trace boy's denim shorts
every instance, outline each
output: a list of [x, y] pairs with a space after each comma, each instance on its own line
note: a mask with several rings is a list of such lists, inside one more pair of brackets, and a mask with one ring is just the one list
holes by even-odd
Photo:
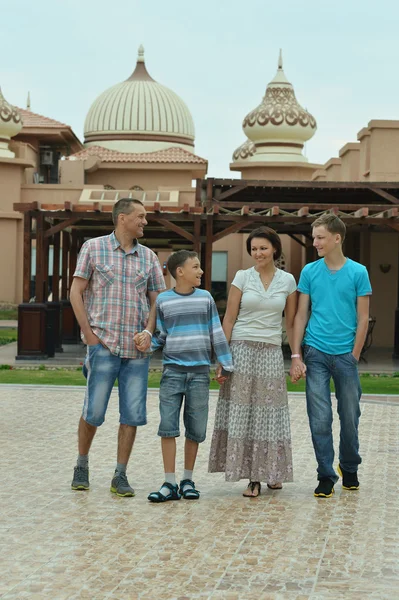
[[83, 418], [88, 424], [99, 427], [104, 421], [109, 399], [116, 379], [118, 379], [119, 403], [120, 423], [132, 426], [139, 426], [147, 424], [146, 403], [148, 380], [149, 358], [135, 359], [121, 358], [113, 354], [106, 348], [100, 344], [95, 345], [87, 347], [87, 352], [83, 368], [83, 373], [87, 380], [86, 390], [82, 414]]
[[161, 420], [158, 435], [162, 437], [178, 437], [180, 433], [180, 413], [183, 401], [185, 397], [183, 417], [185, 428], [185, 437], [198, 443], [204, 442], [206, 435], [209, 401], [209, 389], [210, 377], [208, 373], [181, 372], [165, 366], [160, 383], [160, 412]]

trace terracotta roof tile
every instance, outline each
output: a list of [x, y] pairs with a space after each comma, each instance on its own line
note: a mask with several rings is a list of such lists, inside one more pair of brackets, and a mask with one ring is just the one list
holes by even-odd
[[65, 129], [66, 128], [70, 129], [70, 126], [55, 120], [32, 112], [24, 109], [18, 108], [18, 110], [22, 117], [23, 128], [61, 128]]
[[127, 163], [131, 162], [152, 163], [176, 163], [207, 164], [206, 160], [180, 147], [173, 147], [157, 151], [145, 153], [128, 153], [112, 150], [99, 146], [89, 146], [83, 150], [68, 157], [69, 160], [83, 160], [91, 156], [96, 156], [104, 162], [122, 162]]

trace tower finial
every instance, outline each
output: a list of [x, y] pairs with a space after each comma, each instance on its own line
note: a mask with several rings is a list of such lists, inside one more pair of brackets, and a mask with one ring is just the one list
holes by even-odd
[[142, 44], [139, 47], [138, 51], [138, 55], [137, 62], [140, 62], [144, 63], [144, 48]]
[[282, 71], [283, 67], [283, 62], [282, 53], [282, 49], [280, 49], [279, 54], [278, 64], [278, 68], [279, 70], [281, 69]]
[[30, 99], [30, 92], [28, 91], [27, 101], [26, 108], [29, 112], [31, 108]]

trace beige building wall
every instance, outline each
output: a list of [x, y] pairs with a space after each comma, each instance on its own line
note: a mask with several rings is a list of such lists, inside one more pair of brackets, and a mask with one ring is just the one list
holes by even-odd
[[341, 162], [341, 173], [340, 171], [341, 181], [347, 182], [354, 181], [358, 181], [360, 178], [360, 143], [349, 143], [342, 147], [339, 153], [339, 155]]
[[21, 184], [24, 179], [24, 171], [26, 167], [32, 168], [33, 164], [22, 159], [10, 159], [0, 158], [0, 301], [14, 303], [20, 302], [22, 298], [23, 260], [23, 223], [21, 214], [13, 211], [13, 204], [21, 201]]
[[179, 170], [160, 170], [140, 169], [122, 169], [117, 167], [112, 169], [101, 169], [86, 174], [86, 184], [89, 185], [93, 184], [110, 185], [116, 189], [130, 189], [134, 186], [138, 186], [145, 190], [155, 190], [167, 188], [175, 189], [191, 187], [192, 181], [192, 171]]
[[307, 181], [311, 179], [314, 172], [321, 167], [321, 165], [308, 163], [273, 163], [254, 165], [255, 164], [241, 162], [238, 167], [234, 162], [230, 165], [232, 171], [241, 170], [241, 178], [250, 180], [289, 181]]
[[64, 202], [78, 203], [78, 202], [82, 192], [82, 187], [64, 186], [57, 184], [25, 184], [21, 186], [21, 202], [26, 203], [36, 202], [47, 204], [60, 204], [63, 208]]

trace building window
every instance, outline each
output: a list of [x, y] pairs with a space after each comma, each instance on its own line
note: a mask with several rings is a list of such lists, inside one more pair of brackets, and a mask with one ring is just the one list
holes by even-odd
[[227, 301], [227, 279], [228, 253], [223, 251], [212, 252], [212, 277], [211, 292], [217, 306], [220, 315], [223, 316], [225, 312]]

